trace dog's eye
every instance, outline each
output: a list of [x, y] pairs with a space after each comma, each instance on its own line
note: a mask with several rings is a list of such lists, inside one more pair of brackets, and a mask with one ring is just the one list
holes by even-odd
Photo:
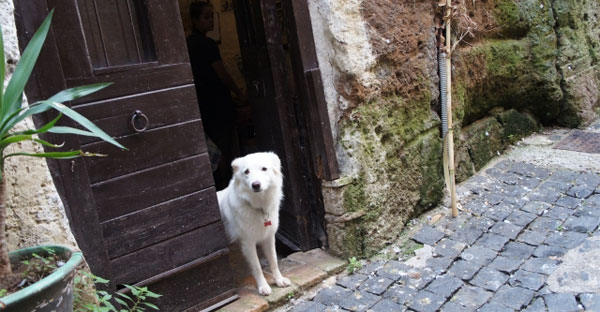
[[262, 171], [267, 171], [267, 168], [266, 167], [262, 167]]
[[251, 170], [247, 169], [244, 171], [244, 175], [245, 173], [246, 175], [250, 173], [250, 171]]

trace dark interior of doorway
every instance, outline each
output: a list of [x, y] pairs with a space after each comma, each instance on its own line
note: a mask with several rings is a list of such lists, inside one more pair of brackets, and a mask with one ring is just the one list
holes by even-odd
[[[230, 1], [212, 1], [214, 16], [214, 29], [206, 34], [217, 43], [222, 61], [227, 71], [238, 87], [246, 96], [241, 99], [232, 92], [232, 96], [236, 109], [234, 137], [231, 143], [234, 158], [251, 153], [269, 150], [270, 149], [262, 146], [255, 130], [257, 126], [268, 127], [268, 125], [258, 125], [256, 120], [253, 116], [253, 104], [247, 98], [252, 96], [253, 92], [257, 92], [246, 77], [242, 60], [242, 51], [238, 39], [236, 20], [236, 14], [244, 14], [236, 11]], [[278, 234], [277, 245], [278, 255], [283, 257], [300, 250], [298, 246]], [[206, 2], [205, 0], [180, 3], [181, 14], [187, 37], [191, 33], [193, 28], [189, 12], [189, 4], [196, 2]], [[285, 83], [289, 91], [295, 89], [293, 81], [290, 57], [291, 57], [286, 45], [284, 43], [288, 69]], [[279, 17], [283, 18], [281, 10], [281, 1], [276, 1], [279, 9]], [[199, 102], [203, 99], [199, 93]], [[286, 33], [283, 28], [281, 33]], [[283, 21], [280, 27], [284, 27]], [[215, 175], [215, 180], [219, 179]]]

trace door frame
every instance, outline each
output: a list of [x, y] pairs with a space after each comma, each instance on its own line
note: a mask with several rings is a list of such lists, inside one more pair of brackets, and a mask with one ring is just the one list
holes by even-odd
[[[281, 215], [281, 224], [278, 236], [283, 243], [296, 250], [306, 250], [327, 245], [324, 221], [324, 212], [321, 188], [321, 180], [333, 180], [339, 178], [339, 171], [332, 133], [319, 69], [308, 4], [305, 0], [284, 1], [270, 0], [238, 0], [233, 3], [246, 78], [249, 88], [257, 94], [255, 101], [254, 118], [257, 123], [257, 132], [262, 148], [275, 150], [282, 159], [286, 177], [285, 195]], [[287, 68], [286, 52], [281, 45], [286, 36], [291, 60], [291, 68]], [[292, 95], [285, 82], [289, 76], [293, 79], [296, 94]], [[280, 20], [276, 19], [278, 13], [283, 15]], [[286, 33], [281, 33], [285, 27]]]

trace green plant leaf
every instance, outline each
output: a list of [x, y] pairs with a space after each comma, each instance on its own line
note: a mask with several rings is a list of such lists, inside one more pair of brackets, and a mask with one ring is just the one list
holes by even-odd
[[85, 136], [98, 137], [97, 135], [91, 132], [71, 127], [63, 126], [58, 126], [51, 128], [48, 132], [60, 134], [70, 134], [81, 135]]
[[62, 114], [59, 114], [56, 118], [49, 122], [45, 125], [35, 130], [28, 130], [20, 132], [16, 132], [12, 134], [29, 134], [27, 135], [35, 134], [44, 133], [51, 129], [62, 116]]
[[59, 145], [51, 143], [41, 139], [34, 138], [33, 141], [43, 145], [46, 146], [53, 148], [59, 148], [63, 146], [65, 144], [63, 143], [59, 144]]
[[115, 301], [117, 301], [120, 305], [127, 306], [128, 306], [127, 302], [126, 302], [123, 300], [119, 298], [115, 297]]
[[29, 116], [40, 113], [42, 113], [52, 108], [49, 104], [42, 102], [37, 102], [26, 107], [22, 108], [11, 114], [7, 118], [1, 117], [2, 123], [0, 126], [0, 137], [5, 136], [16, 124]]
[[42, 47], [48, 33], [53, 14], [53, 9], [35, 33], [25, 49], [17, 66], [6, 88], [1, 109], [1, 116], [6, 116], [16, 111], [20, 108], [21, 104], [19, 100], [22, 96], [24, 87], [29, 79], [31, 73], [37, 60]]
[[54, 102], [46, 102], [50, 105], [55, 109], [60, 112], [67, 116], [91, 132], [93, 132], [98, 137], [105, 141], [114, 145], [122, 149], [127, 149], [107, 134], [86, 118], [80, 114], [73, 110], [63, 104]]
[[153, 309], [158, 310], [160, 309], [155, 305], [147, 302], [145, 302], [141, 303]]
[[146, 294], [149, 297], [154, 298], [158, 298], [162, 296], [163, 295], [158, 294], [148, 290]]
[[99, 83], [87, 85], [66, 89], [58, 93], [47, 99], [47, 101], [54, 102], [62, 103], [74, 100], [88, 95], [96, 92], [112, 84], [112, 82], [105, 83]]
[[1, 140], [0, 141], [0, 147], [5, 147], [9, 145], [10, 144], [14, 143], [33, 139], [33, 136], [31, 135], [21, 134], [23, 135], [13, 135]]
[[25, 156], [46, 158], [61, 159], [71, 159], [80, 157], [85, 156], [105, 156], [101, 154], [97, 154], [87, 153], [80, 150], [74, 150], [76, 151], [59, 152], [37, 153], [28, 153], [22, 152], [9, 154], [4, 156], [3, 159], [10, 157], [19, 156]]

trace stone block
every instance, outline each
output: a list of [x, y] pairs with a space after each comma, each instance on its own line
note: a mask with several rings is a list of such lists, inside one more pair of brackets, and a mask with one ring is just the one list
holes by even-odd
[[454, 262], [450, 269], [447, 271], [451, 274], [463, 280], [470, 280], [479, 270], [483, 266], [480, 264], [472, 263], [462, 260]]
[[430, 292], [425, 290], [420, 290], [414, 297], [410, 299], [408, 303], [408, 307], [418, 312], [434, 312], [438, 310], [445, 302], [445, 298], [439, 295]]
[[292, 307], [289, 311], [290, 312], [321, 312], [326, 310], [326, 306], [320, 303], [312, 301], [301, 301]]
[[464, 285], [461, 279], [448, 274], [437, 277], [424, 289], [439, 295], [445, 298], [449, 297], [457, 290]]
[[287, 272], [285, 276], [289, 278], [293, 283], [297, 285], [302, 289], [306, 289], [318, 283], [327, 277], [327, 273], [311, 264], [304, 264], [293, 269]]
[[299, 252], [292, 254], [287, 257], [293, 260], [301, 262], [315, 266], [324, 271], [328, 274], [334, 274], [343, 271], [347, 264], [347, 262], [331, 255], [322, 250], [317, 248], [306, 252]]
[[537, 273], [529, 272], [521, 269], [514, 273], [509, 280], [510, 285], [514, 287], [520, 287], [529, 289], [535, 291], [541, 288], [544, 283], [546, 279], [546, 276]]
[[360, 285], [359, 290], [368, 292], [376, 295], [380, 295], [384, 293], [387, 289], [394, 281], [394, 280], [374, 275], [370, 276]]
[[347, 276], [345, 276], [337, 280], [337, 284], [346, 288], [353, 290], [357, 289], [357, 288], [370, 276], [362, 274], [357, 273]]
[[517, 259], [500, 256], [497, 256], [488, 267], [507, 273], [511, 274], [516, 270], [517, 270], [523, 261], [522, 259]]
[[571, 294], [561, 293], [555, 294], [549, 294], [544, 296], [544, 300], [548, 309], [548, 312], [574, 312], [579, 311], [578, 305], [575, 297]]
[[490, 302], [500, 304], [504, 306], [509, 307], [515, 310], [520, 310], [529, 304], [534, 294], [532, 290], [519, 287], [513, 287], [505, 285], [498, 290]]
[[505, 257], [511, 258], [522, 259], [528, 259], [532, 254], [535, 248], [526, 244], [518, 242], [509, 242], [503, 249], [500, 254]]
[[464, 306], [468, 311], [472, 311], [480, 307], [485, 303], [492, 297], [492, 293], [483, 289], [479, 287], [469, 286], [465, 285], [455, 294], [451, 300]]
[[423, 228], [413, 235], [412, 239], [419, 243], [430, 245], [435, 245], [438, 241], [444, 237], [444, 233], [432, 227], [428, 226], [424, 226]]
[[508, 280], [509, 276], [506, 274], [491, 268], [485, 267], [480, 270], [470, 282], [472, 285], [476, 286], [495, 292]]
[[240, 298], [237, 300], [225, 306], [218, 310], [218, 312], [261, 312], [266, 311], [269, 307], [268, 302], [262, 297], [253, 293], [245, 291], [240, 291]]
[[497, 251], [501, 250], [504, 246], [510, 239], [510, 238], [502, 236], [497, 234], [491, 233], [484, 233], [481, 238], [480, 237], [474, 246], [482, 246], [488, 248], [492, 250]]

